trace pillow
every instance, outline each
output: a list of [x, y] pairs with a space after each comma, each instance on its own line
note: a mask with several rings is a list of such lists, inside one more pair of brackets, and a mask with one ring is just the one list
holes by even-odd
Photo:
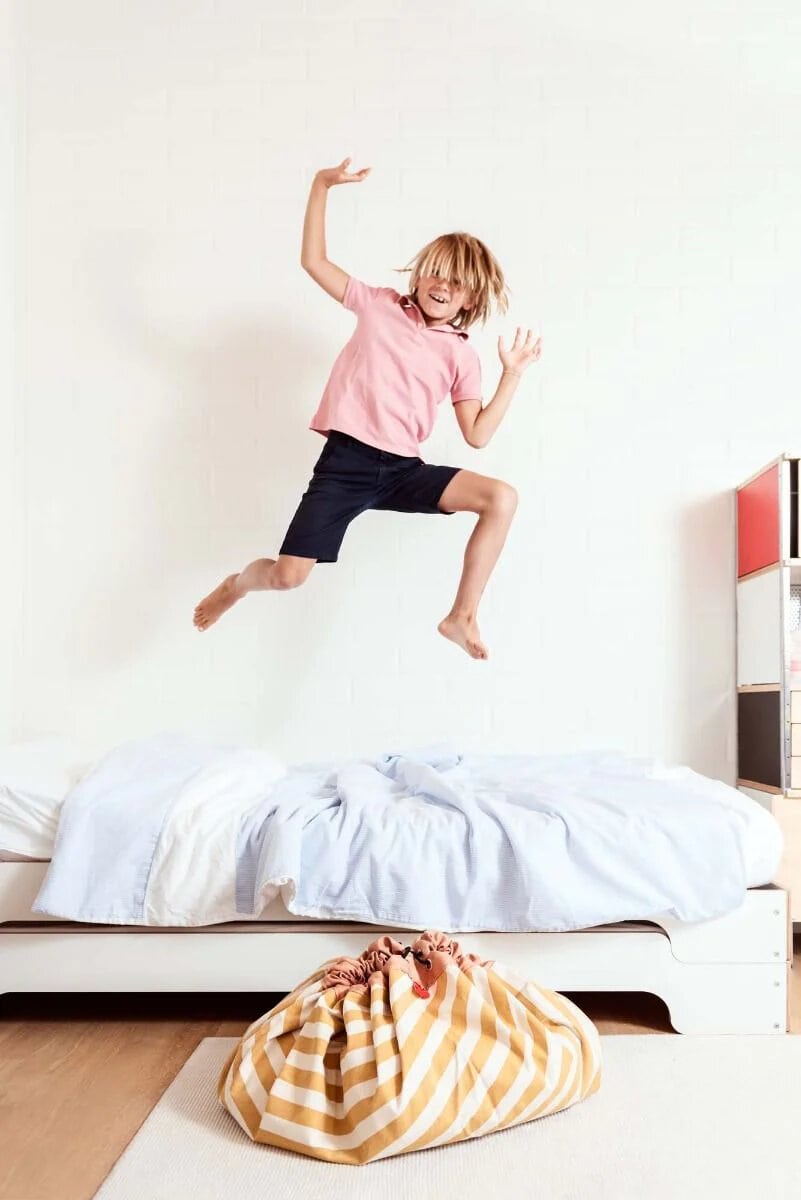
[[0, 747], [0, 860], [49, 860], [52, 855], [61, 804], [67, 792], [75, 786], [92, 765], [91, 757], [71, 740], [60, 737], [48, 736], [9, 746]]

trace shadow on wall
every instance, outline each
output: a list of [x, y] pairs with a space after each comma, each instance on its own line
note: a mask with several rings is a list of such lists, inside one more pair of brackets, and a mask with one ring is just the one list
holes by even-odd
[[[144, 301], [138, 312], [122, 303], [119, 274], [103, 299], [103, 318], [123, 348], [156, 381], [136, 415], [121, 414], [116, 452], [124, 461], [121, 482], [136, 513], [118, 540], [119, 551], [104, 566], [103, 585], [84, 612], [82, 669], [102, 675], [123, 666], [134, 666], [161, 630], [174, 630], [177, 615], [181, 636], [206, 637], [192, 627], [193, 606], [225, 576], [257, 557], [274, 557], [323, 443], [306, 428], [331, 361], [329, 351], [289, 319], [239, 319], [182, 339], [151, 324]], [[286, 663], [271, 661], [272, 672], [291, 667], [298, 682], [298, 665], [290, 654], [299, 637], [305, 647], [304, 659], [310, 671], [325, 630], [306, 619], [305, 604], [286, 605], [281, 617], [281, 647], [286, 647]], [[135, 622], [119, 620], [119, 613], [136, 614]]]
[[721, 492], [682, 508], [678, 520], [678, 569], [676, 573], [674, 642], [678, 650], [674, 660], [674, 687], [671, 707], [675, 714], [677, 746], [682, 762], [699, 772], [733, 784], [736, 772], [734, 737], [735, 725], [735, 681], [734, 514], [733, 492]]

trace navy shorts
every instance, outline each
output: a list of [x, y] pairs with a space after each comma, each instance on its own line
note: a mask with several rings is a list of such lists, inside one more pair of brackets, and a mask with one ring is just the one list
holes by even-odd
[[409, 457], [378, 449], [341, 432], [332, 430], [314, 468], [313, 475], [291, 522], [280, 550], [280, 554], [312, 558], [320, 562], [335, 562], [347, 527], [357, 515], [369, 509], [416, 513], [443, 513], [437, 504], [447, 485], [460, 468], [425, 464], [419, 457]]

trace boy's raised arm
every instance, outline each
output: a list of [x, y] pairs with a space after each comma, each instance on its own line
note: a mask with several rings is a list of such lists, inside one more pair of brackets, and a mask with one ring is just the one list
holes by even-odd
[[351, 158], [346, 158], [339, 166], [319, 170], [313, 179], [305, 214], [301, 255], [301, 265], [322, 288], [338, 302], [342, 302], [349, 276], [347, 272], [328, 260], [326, 253], [325, 232], [325, 212], [328, 189], [332, 186], [348, 182], [361, 182], [370, 171], [369, 167], [350, 175], [346, 168]]
[[464, 399], [454, 405], [458, 424], [465, 440], [474, 448], [482, 448], [486, 446], [502, 421], [522, 375], [529, 365], [540, 358], [542, 338], [535, 338], [531, 329], [527, 329], [526, 338], [522, 340], [522, 327], [518, 327], [512, 347], [507, 349], [501, 335], [498, 339], [498, 350], [503, 368], [495, 394], [483, 408], [480, 399]]

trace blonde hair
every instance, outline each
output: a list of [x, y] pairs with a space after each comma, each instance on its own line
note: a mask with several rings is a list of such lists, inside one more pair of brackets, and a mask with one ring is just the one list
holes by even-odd
[[454, 328], [465, 329], [478, 320], [484, 325], [491, 314], [493, 302], [500, 314], [508, 310], [508, 290], [500, 265], [486, 246], [478, 239], [464, 232], [455, 232], [442, 235], [432, 240], [400, 271], [411, 271], [408, 287], [410, 294], [414, 294], [421, 278], [426, 275], [438, 275], [466, 289], [471, 295], [473, 303], [470, 309], [462, 308], [450, 323]]

